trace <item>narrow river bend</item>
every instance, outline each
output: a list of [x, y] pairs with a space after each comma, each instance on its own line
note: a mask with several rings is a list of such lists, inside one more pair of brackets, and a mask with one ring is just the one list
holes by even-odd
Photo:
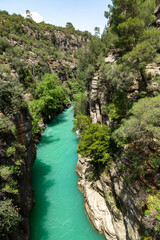
[[52, 121], [47, 127], [45, 131], [42, 135], [42, 139], [37, 147], [37, 158], [33, 167], [32, 174], [32, 185], [35, 191], [34, 198], [36, 203], [31, 213], [30, 219], [31, 229], [31, 236], [30, 240], [103, 240], [105, 239], [103, 235], [99, 235], [93, 228], [89, 222], [85, 213], [83, 205], [83, 197], [77, 188], [77, 184], [78, 178], [75, 172], [77, 157], [76, 149], [77, 149], [78, 140], [75, 134], [71, 132], [73, 125], [73, 113], [71, 108], [66, 110]]

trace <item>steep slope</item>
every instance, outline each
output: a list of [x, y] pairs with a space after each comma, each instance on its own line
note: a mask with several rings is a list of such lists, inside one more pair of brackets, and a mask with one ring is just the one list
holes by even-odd
[[0, 93], [0, 179], [0, 238], [3, 240], [15, 239], [19, 240], [24, 239], [29, 239], [30, 228], [29, 225], [29, 214], [33, 204], [33, 196], [30, 181], [30, 171], [36, 156], [35, 142], [39, 141], [40, 133], [45, 129], [45, 124], [54, 116], [63, 110], [70, 102], [73, 93], [77, 91], [74, 87], [75, 83], [74, 79], [77, 59], [76, 58], [77, 50], [87, 43], [92, 36], [87, 32], [76, 31], [72, 24], [68, 23], [67, 28], [56, 27], [48, 24], [43, 23], [37, 24], [31, 19], [25, 19], [20, 15], [14, 14], [10, 15], [5, 11], [0, 11], [0, 82], [1, 86]]
[[[110, 17], [110, 25], [104, 33], [101, 40], [101, 44], [106, 47], [96, 52], [84, 52], [79, 61], [81, 65], [78, 66], [83, 73], [87, 91], [87, 104], [83, 105], [88, 109], [79, 111], [76, 116], [75, 127], [79, 128], [80, 141], [78, 146], [79, 158], [77, 165], [77, 172], [80, 178], [78, 185], [84, 194], [84, 203], [86, 211], [91, 221], [97, 230], [104, 233], [107, 239], [130, 239], [134, 240], [147, 239], [160, 239], [160, 170], [159, 147], [160, 140], [159, 136], [160, 98], [160, 88], [159, 81], [160, 77], [159, 66], [159, 43], [160, 43], [158, 23], [158, 7], [155, 12], [155, 1], [143, 1], [139, 0], [135, 1], [113, 1], [113, 6], [110, 6], [110, 12], [105, 14]], [[83, 71], [81, 67], [82, 63], [84, 66], [88, 65]], [[91, 40], [89, 50], [94, 46]], [[88, 113], [89, 117], [82, 115]], [[87, 64], [85, 65], [84, 56], [86, 60]], [[98, 45], [98, 40], [94, 45]]]

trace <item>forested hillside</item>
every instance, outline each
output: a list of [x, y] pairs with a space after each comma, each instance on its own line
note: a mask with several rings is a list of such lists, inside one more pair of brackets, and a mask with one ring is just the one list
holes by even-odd
[[[102, 228], [107, 239], [160, 239], [160, 158], [159, 154], [160, 148], [160, 137], [159, 133], [160, 127], [160, 73], [159, 69], [160, 63], [160, 42], [159, 15], [160, 9], [159, 2], [154, 0], [113, 0], [109, 8], [109, 12], [105, 12], [105, 15], [108, 19], [108, 24], [102, 36], [95, 41], [90, 41], [88, 48], [82, 50], [78, 63], [78, 68], [77, 73], [81, 81], [85, 82], [87, 92], [77, 98], [75, 105], [75, 112], [76, 118], [74, 130], [78, 128], [80, 133], [80, 140], [78, 148], [78, 152], [85, 158], [89, 158], [92, 170], [88, 167], [88, 162], [86, 162], [86, 173], [84, 183], [80, 181], [81, 188], [83, 189], [86, 200], [88, 194], [86, 185], [88, 184], [89, 188], [100, 193], [98, 180], [100, 180], [104, 195], [111, 218], [111, 224], [110, 229], [114, 231], [108, 232], [104, 223]], [[90, 218], [96, 228], [101, 231], [96, 222], [93, 217]], [[84, 163], [81, 158], [78, 167], [78, 171]], [[89, 200], [85, 201], [85, 208], [89, 209], [88, 204]], [[92, 209], [88, 211], [89, 218], [92, 215]], [[93, 182], [94, 186], [89, 185], [89, 181]], [[80, 178], [84, 175], [80, 173]]]
[[35, 144], [40, 138], [40, 134], [45, 128], [46, 123], [70, 104], [74, 94], [78, 92], [80, 87], [78, 82], [75, 80], [76, 74], [76, 65], [78, 54], [77, 50], [90, 40], [91, 34], [87, 32], [76, 31], [71, 23], [66, 23], [66, 28], [58, 27], [42, 22], [38, 24], [32, 20], [29, 10], [27, 12], [28, 16], [25, 20], [21, 15], [14, 14], [10, 15], [5, 11], [0, 11], [0, 108], [0, 239], [29, 239], [29, 213], [33, 205], [33, 196], [30, 181], [30, 171], [36, 155]]

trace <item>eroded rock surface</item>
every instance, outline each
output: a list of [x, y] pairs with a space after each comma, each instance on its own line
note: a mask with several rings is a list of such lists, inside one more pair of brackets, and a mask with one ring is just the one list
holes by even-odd
[[[108, 240], [112, 240], [116, 239], [123, 240], [127, 239], [126, 234], [124, 222], [122, 216], [121, 217], [119, 213], [117, 217], [113, 216], [105, 199], [104, 190], [104, 186], [102, 185], [105, 185], [104, 180], [100, 179], [95, 181], [94, 180], [90, 180], [92, 172], [92, 168], [90, 164], [90, 159], [84, 158], [80, 155], [79, 154], [77, 164], [76, 171], [79, 177], [78, 186], [80, 190], [84, 195], [84, 206], [88, 217], [91, 222], [96, 229], [101, 233], [103, 233]], [[133, 239], [137, 239], [139, 238], [135, 238]]]
[[79, 154], [77, 164], [76, 171], [79, 177], [78, 186], [80, 190], [84, 195], [84, 206], [88, 217], [91, 222], [98, 232], [103, 233], [108, 240], [141, 240], [141, 231], [143, 231], [142, 221], [142, 217], [141, 213], [136, 204], [138, 197], [134, 198], [135, 189], [129, 189], [125, 184], [124, 180], [120, 178], [117, 174], [117, 167], [111, 169], [110, 173], [103, 173], [98, 180], [91, 179], [92, 170], [92, 166], [90, 164], [90, 159], [84, 158]]

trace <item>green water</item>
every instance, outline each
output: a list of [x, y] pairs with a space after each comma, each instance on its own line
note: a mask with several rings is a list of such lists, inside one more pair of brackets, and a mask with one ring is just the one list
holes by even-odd
[[73, 126], [72, 122], [73, 118], [73, 114], [71, 108], [66, 110], [52, 121], [48, 126], [42, 135], [42, 139], [38, 145], [37, 150], [37, 157], [32, 172], [32, 185], [35, 191], [34, 196], [36, 203], [31, 213], [30, 219], [31, 227], [31, 240], [103, 240], [105, 239], [103, 235], [99, 235], [93, 228], [89, 222], [85, 213], [83, 205], [83, 197], [77, 188], [77, 182], [78, 178], [75, 172], [77, 158], [76, 147], [77, 149], [78, 140], [75, 134], [71, 132]]

